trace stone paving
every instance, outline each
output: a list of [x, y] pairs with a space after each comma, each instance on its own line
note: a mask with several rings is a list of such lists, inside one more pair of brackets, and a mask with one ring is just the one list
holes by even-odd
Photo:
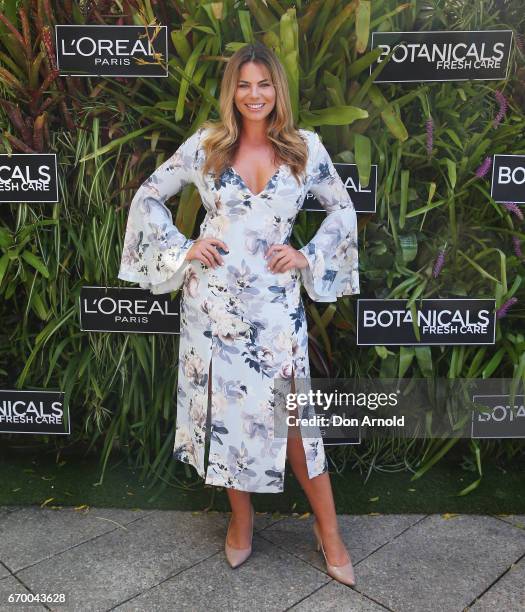
[[[27, 610], [148, 612], [181, 610], [202, 611], [273, 611], [316, 612], [328, 610], [364, 612], [420, 612], [487, 611], [516, 612], [525, 610], [525, 516], [506, 515], [339, 515], [339, 523], [354, 564], [356, 587], [343, 586], [326, 575], [322, 554], [315, 550], [312, 528], [313, 516], [301, 517], [257, 513], [251, 558], [233, 571], [226, 561], [223, 549], [229, 513], [94, 508], [57, 508], [23, 507], [0, 507], [0, 610]], [[10, 603], [9, 596], [19, 594], [19, 603]]]

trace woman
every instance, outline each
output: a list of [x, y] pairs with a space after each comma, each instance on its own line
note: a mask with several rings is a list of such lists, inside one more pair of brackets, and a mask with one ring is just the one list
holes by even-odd
[[[318, 135], [294, 126], [285, 71], [275, 54], [259, 42], [242, 48], [230, 58], [222, 80], [220, 98], [221, 122], [207, 122], [144, 182], [131, 203], [119, 276], [159, 295], [182, 287], [176, 428], [174, 458], [194, 466], [207, 484], [226, 487], [232, 510], [225, 546], [226, 557], [234, 568], [250, 556], [254, 515], [250, 492], [282, 492], [286, 457], [306, 494], [315, 513], [314, 533], [324, 553], [329, 574], [345, 584], [354, 584], [353, 566], [339, 533], [323, 443], [318, 428], [310, 438], [287, 428], [285, 435], [277, 435], [276, 422], [283, 413], [277, 381], [288, 381], [295, 392], [295, 376], [309, 380], [307, 323], [300, 293], [300, 279], [312, 300], [334, 303], [339, 296], [359, 293], [356, 216], [353, 204]], [[165, 201], [190, 182], [197, 187], [206, 212], [198, 240], [186, 238], [174, 225]], [[298, 251], [288, 244], [296, 216], [310, 190], [328, 213], [313, 239]], [[210, 439], [208, 466], [205, 462], [205, 439]]]

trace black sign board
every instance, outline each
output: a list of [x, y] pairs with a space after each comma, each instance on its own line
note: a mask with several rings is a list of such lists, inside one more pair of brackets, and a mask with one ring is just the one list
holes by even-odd
[[31, 391], [9, 390], [0, 390], [0, 433], [54, 434], [70, 434], [70, 426], [69, 411], [64, 404], [64, 392], [39, 390]]
[[0, 154], [0, 202], [45, 202], [54, 203], [58, 202], [57, 160], [55, 154]]
[[56, 25], [55, 29], [57, 65], [61, 75], [123, 77], [168, 77], [167, 59], [167, 26], [103, 25]]
[[516, 155], [494, 154], [493, 161], [491, 187], [491, 197], [497, 202], [502, 202], [525, 203], [525, 155]]
[[79, 298], [80, 327], [81, 331], [106, 332], [173, 334], [180, 334], [180, 292], [173, 301], [168, 294], [155, 295], [146, 289], [131, 287], [97, 287], [83, 286]]
[[[377, 164], [372, 164], [369, 185], [365, 188], [360, 185], [357, 166], [356, 164], [342, 163], [334, 163], [334, 166], [345, 186], [352, 200], [356, 212], [365, 213], [376, 213], [377, 188]], [[308, 192], [303, 203], [302, 210], [313, 211], [325, 211], [313, 193]]]
[[462, 345], [495, 344], [495, 299], [449, 298], [441, 299], [423, 299], [415, 303], [417, 323], [421, 335], [418, 342], [414, 329], [411, 310], [406, 308], [408, 299], [357, 299], [357, 345]]
[[461, 31], [452, 31], [372, 32], [371, 49], [382, 48], [384, 52], [370, 67], [370, 74], [397, 45], [392, 56], [374, 81], [378, 83], [397, 82], [453, 81], [470, 80], [505, 80], [507, 76], [512, 39], [512, 30], [497, 30]]
[[510, 402], [510, 395], [474, 395], [472, 400], [475, 404], [479, 405], [479, 409], [473, 410], [472, 415], [472, 421], [471, 438], [525, 438], [525, 395], [514, 395], [514, 402]]

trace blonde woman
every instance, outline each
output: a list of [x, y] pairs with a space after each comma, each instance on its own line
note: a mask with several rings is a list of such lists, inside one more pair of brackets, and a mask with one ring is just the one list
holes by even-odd
[[[309, 379], [307, 322], [300, 292], [301, 283], [314, 301], [335, 302], [339, 296], [359, 293], [356, 214], [351, 200], [318, 134], [294, 127], [286, 75], [277, 56], [260, 42], [242, 47], [228, 61], [220, 88], [220, 122], [205, 122], [139, 188], [130, 206], [119, 276], [159, 295], [182, 287], [176, 429], [173, 457], [194, 467], [207, 484], [226, 488], [232, 512], [224, 549], [231, 566], [236, 568], [251, 555], [254, 513], [250, 493], [282, 492], [287, 458], [316, 515], [313, 528], [331, 577], [351, 586], [355, 581], [351, 559], [340, 536], [322, 436], [303, 437], [301, 427], [290, 428], [284, 436], [277, 433], [278, 381], [288, 381], [295, 393], [295, 377]], [[197, 239], [186, 238], [174, 225], [166, 201], [188, 183], [194, 183], [207, 212]], [[294, 222], [308, 191], [317, 197], [327, 214], [312, 240], [298, 251], [288, 244]], [[205, 457], [206, 439], [210, 443], [207, 463]]]

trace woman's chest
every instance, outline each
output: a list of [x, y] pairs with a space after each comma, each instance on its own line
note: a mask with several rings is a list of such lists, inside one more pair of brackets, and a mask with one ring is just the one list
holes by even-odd
[[283, 164], [279, 163], [274, 158], [274, 154], [273, 149], [266, 149], [252, 151], [239, 150], [232, 160], [229, 168], [233, 170], [241, 180], [243, 185], [247, 188], [252, 195], [257, 195], [264, 192], [269, 183], [277, 174]]
[[297, 180], [290, 170], [288, 166], [283, 164], [275, 171], [258, 192], [254, 193], [247, 183], [247, 177], [243, 177], [237, 170], [230, 166], [219, 177], [215, 177], [211, 174], [204, 175], [199, 171], [196, 182], [206, 208], [221, 208], [223, 212], [231, 212], [235, 214], [247, 214], [251, 212], [261, 215], [274, 214], [284, 217], [289, 217], [296, 214], [300, 210], [307, 192], [307, 186], [304, 180]]

